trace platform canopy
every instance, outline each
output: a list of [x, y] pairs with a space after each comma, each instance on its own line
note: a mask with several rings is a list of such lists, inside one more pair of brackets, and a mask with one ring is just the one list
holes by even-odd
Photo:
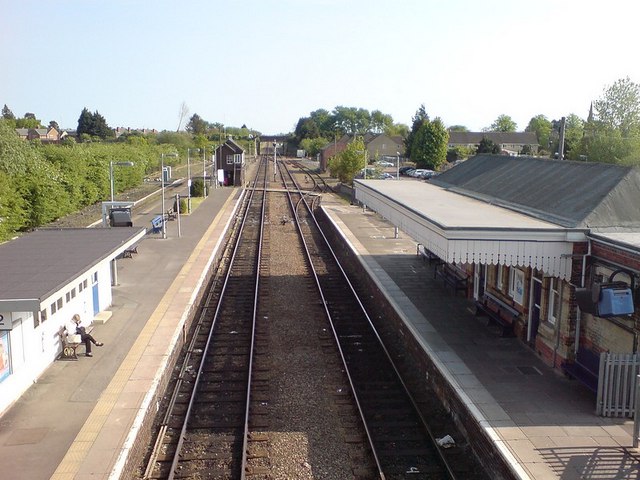
[[464, 264], [497, 264], [535, 268], [550, 276], [569, 279], [571, 274], [573, 243], [586, 241], [585, 229], [564, 227], [454, 192], [427, 182], [383, 180], [356, 180], [354, 184], [357, 200], [382, 216], [446, 262]]

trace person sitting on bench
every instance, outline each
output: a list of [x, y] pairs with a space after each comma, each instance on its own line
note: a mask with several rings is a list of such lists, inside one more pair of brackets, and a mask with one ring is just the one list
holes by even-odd
[[80, 335], [82, 341], [85, 345], [85, 355], [92, 358], [91, 348], [92, 350], [91, 343], [97, 346], [101, 346], [105, 345], [101, 342], [97, 342], [91, 334], [87, 332], [85, 327], [81, 325], [81, 318], [79, 314], [74, 314], [66, 328], [69, 335], [75, 333]]

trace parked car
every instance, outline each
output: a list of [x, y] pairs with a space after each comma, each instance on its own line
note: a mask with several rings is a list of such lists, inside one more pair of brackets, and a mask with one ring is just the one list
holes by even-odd
[[408, 176], [412, 176], [412, 174], [415, 170], [415, 169], [411, 167], [402, 172], [400, 172], [404, 175]]
[[395, 164], [391, 162], [387, 161], [379, 161], [376, 163], [380, 166], [385, 167], [390, 167], [395, 166]]
[[427, 179], [431, 178], [436, 172], [432, 170], [428, 170], [428, 169], [420, 173], [419, 177], [417, 178]]
[[423, 169], [417, 169], [410, 173], [410, 177], [411, 176], [415, 178], [420, 178], [427, 172], [431, 170]]
[[404, 166], [399, 168], [399, 173], [402, 175], [406, 174], [406, 172], [413, 169], [413, 167], [409, 166]]

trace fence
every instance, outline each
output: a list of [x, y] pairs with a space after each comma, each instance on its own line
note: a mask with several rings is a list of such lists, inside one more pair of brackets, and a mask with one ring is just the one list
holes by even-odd
[[600, 357], [599, 377], [598, 384], [596, 414], [608, 417], [634, 417], [636, 401], [636, 391], [638, 384], [638, 375], [640, 371], [640, 356], [636, 354], [620, 354], [601, 352]]

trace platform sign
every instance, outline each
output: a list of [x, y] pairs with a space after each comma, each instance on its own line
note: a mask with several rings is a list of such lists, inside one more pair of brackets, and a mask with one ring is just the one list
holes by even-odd
[[7, 330], [12, 330], [12, 317], [10, 312], [0, 312], [0, 331]]
[[11, 373], [9, 336], [8, 332], [2, 332], [0, 335], [0, 382], [7, 378]]

